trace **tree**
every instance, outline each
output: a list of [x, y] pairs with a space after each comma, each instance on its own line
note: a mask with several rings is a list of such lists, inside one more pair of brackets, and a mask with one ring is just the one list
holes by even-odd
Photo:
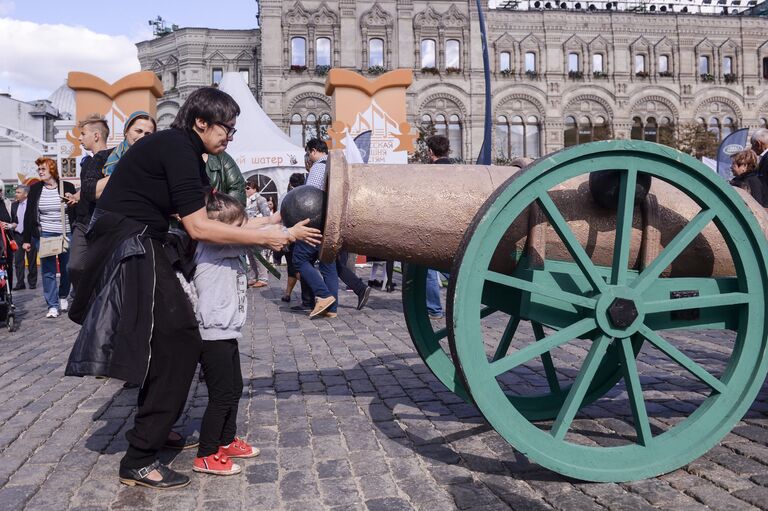
[[415, 150], [412, 155], [409, 156], [408, 163], [420, 163], [427, 164], [431, 162], [426, 144], [426, 140], [431, 136], [436, 135], [436, 129], [433, 123], [426, 124], [421, 124], [417, 126], [418, 136], [415, 142]]
[[659, 141], [700, 159], [704, 156], [715, 159], [719, 145], [719, 142], [715, 134], [707, 130], [706, 126], [697, 122], [681, 123], [677, 129], [677, 133], [671, 141]]

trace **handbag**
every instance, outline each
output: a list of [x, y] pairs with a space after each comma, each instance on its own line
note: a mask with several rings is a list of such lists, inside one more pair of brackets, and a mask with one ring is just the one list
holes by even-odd
[[[64, 204], [62, 202], [60, 206], [62, 230], [62, 235], [50, 237], [41, 237], [38, 252], [38, 256], [41, 258], [49, 257], [59, 255], [68, 250], [69, 246], [69, 242], [66, 236], [66, 230]], [[59, 184], [59, 195], [63, 197], [63, 183], [60, 179]]]

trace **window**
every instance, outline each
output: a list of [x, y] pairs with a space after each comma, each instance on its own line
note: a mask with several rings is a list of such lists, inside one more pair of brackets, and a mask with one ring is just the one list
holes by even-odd
[[669, 73], [669, 57], [666, 55], [660, 55], [659, 58], [658, 69], [659, 73]]
[[723, 60], [723, 74], [732, 74], [733, 72], [733, 67], [732, 65], [733, 61], [732, 57], [728, 56], [726, 56]]
[[447, 121], [445, 116], [441, 114], [437, 114], [435, 117], [435, 134], [445, 136], [447, 137]]
[[496, 155], [500, 158], [509, 158], [525, 156], [525, 157], [536, 158], [540, 157], [540, 126], [538, 117], [534, 116], [529, 116], [525, 119], [520, 116], [513, 116], [510, 121], [506, 116], [498, 116], [496, 124]]
[[291, 140], [296, 144], [303, 147], [312, 138], [318, 137], [322, 139], [327, 139], [327, 131], [331, 124], [331, 118], [329, 114], [325, 113], [321, 114], [318, 122], [318, 118], [315, 114], [309, 113], [304, 120], [301, 115], [297, 113], [292, 115], [289, 130], [289, 135]]
[[606, 140], [610, 139], [611, 132], [607, 120], [601, 116], [596, 116], [594, 126], [593, 140], [596, 141]]
[[592, 58], [592, 72], [602, 73], [604, 72], [603, 61], [603, 54], [594, 54]]
[[578, 141], [578, 131], [575, 117], [569, 116], [565, 117], [564, 142], [564, 147], [568, 147], [572, 146], [577, 145]]
[[501, 52], [499, 58], [499, 71], [511, 71], [511, 56], [510, 52]]
[[221, 68], [213, 68], [212, 71], [212, 83], [214, 84], [218, 84], [221, 82], [223, 75], [223, 69]]
[[575, 53], [568, 53], [568, 72], [578, 72], [580, 68], [579, 67], [579, 54]]
[[175, 89], [177, 86], [177, 76], [178, 78], [177, 72], [173, 71], [172, 73], [171, 71], [171, 78], [170, 89]]
[[658, 137], [658, 132], [656, 120], [654, 117], [649, 117], [645, 125], [644, 130], [644, 141], [656, 142]]
[[709, 56], [700, 56], [699, 61], [698, 70], [700, 75], [710, 74], [710, 67]]
[[708, 125], [708, 131], [714, 134], [716, 139], [719, 141], [721, 138], [720, 124], [718, 119], [715, 117], [710, 117]]
[[662, 144], [669, 145], [671, 146], [674, 142], [674, 125], [669, 117], [663, 117], [659, 124], [659, 131], [658, 142]]
[[643, 137], [643, 123], [641, 117], [633, 117], [633, 123], [630, 134], [630, 138], [634, 140], [641, 140]]
[[445, 68], [452, 68], [456, 69], [460, 68], [460, 44], [459, 40], [453, 39], [448, 39], [445, 44]]
[[762, 128], [768, 128], [768, 119], [764, 118], [760, 118], [759, 121], [759, 127]]
[[519, 116], [513, 116], [511, 122], [511, 131], [510, 129], [511, 136], [510, 151], [512, 156], [524, 156], [524, 132], [525, 134], [523, 118]]
[[384, 63], [384, 40], [379, 38], [369, 39], [369, 67], [379, 66], [383, 67]]
[[451, 151], [451, 153], [454, 158], [461, 159], [463, 158], [462, 143], [462, 126], [458, 115], [454, 115], [449, 116], [448, 133], [449, 144]]
[[328, 38], [322, 37], [316, 39], [315, 66], [331, 66], [331, 40]]
[[530, 116], [526, 119], [525, 132], [525, 156], [531, 158], [538, 158], [540, 155], [540, 134], [539, 121], [536, 116]]
[[298, 114], [294, 114], [291, 119], [289, 131], [289, 135], [292, 141], [296, 144], [303, 147], [304, 146], [303, 133], [303, 124], [301, 116]]
[[579, 119], [578, 132], [578, 142], [579, 144], [592, 142], [593, 137], [593, 128], [591, 120], [588, 117], [584, 116]]
[[537, 71], [536, 58], [536, 54], [533, 52], [525, 52], [525, 71], [535, 72]]
[[238, 71], [241, 76], [245, 82], [246, 84], [250, 84], [250, 76], [249, 69], [247, 68], [240, 68]]
[[302, 37], [295, 37], [291, 39], [291, 66], [302, 66], [306, 67], [306, 40]]
[[762, 76], [764, 79], [768, 79], [768, 57], [764, 57], [762, 60]]
[[436, 67], [436, 45], [434, 40], [430, 39], [426, 39], [421, 41], [421, 68], [432, 68]]
[[724, 117], [722, 124], [721, 135], [722, 139], [724, 139], [733, 132], [736, 128], [734, 121], [731, 117]]
[[638, 55], [635, 55], [635, 62], [634, 69], [635, 73], [646, 73], [646, 56], [641, 54]]

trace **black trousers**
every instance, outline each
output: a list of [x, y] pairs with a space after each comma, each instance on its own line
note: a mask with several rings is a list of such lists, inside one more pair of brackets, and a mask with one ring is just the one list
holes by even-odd
[[337, 257], [336, 262], [337, 271], [339, 279], [354, 292], [354, 293], [359, 296], [366, 291], [367, 284], [362, 281], [347, 265], [348, 255], [347, 251], [341, 251]]
[[133, 428], [125, 434], [130, 446], [121, 461], [121, 467], [135, 469], [144, 467], [154, 462], [166, 441], [173, 426], [182, 413], [202, 348], [202, 342], [193, 309], [161, 247], [156, 244], [156, 281], [153, 334], [151, 340], [151, 357], [147, 375], [138, 395], [138, 407]]
[[85, 235], [87, 226], [77, 222], [73, 225], [72, 234], [70, 240], [69, 260], [67, 268], [69, 273], [70, 280], [76, 293], [80, 279], [85, 269], [87, 242]]
[[243, 384], [237, 340], [208, 340], [203, 342], [201, 361], [205, 376], [205, 380], [208, 390], [208, 404], [204, 413], [202, 420], [198, 452], [197, 456], [201, 457], [215, 454], [221, 446], [228, 445], [235, 440], [238, 405], [243, 389]]
[[35, 243], [31, 243], [31, 247], [29, 252], [25, 252], [22, 247], [23, 241], [23, 235], [14, 231], [13, 236], [18, 246], [18, 250], [14, 255], [14, 285], [19, 286], [24, 285], [25, 265], [25, 259], [28, 265], [27, 283], [31, 288], [37, 285], [37, 250]]

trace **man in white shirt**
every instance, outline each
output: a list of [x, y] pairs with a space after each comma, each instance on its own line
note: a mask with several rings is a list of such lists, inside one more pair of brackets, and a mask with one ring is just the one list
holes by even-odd
[[768, 154], [768, 129], [764, 128], [760, 128], [753, 133], [751, 137], [751, 143], [752, 149], [758, 156], [757, 174], [761, 179], [764, 185], [768, 188]]
[[15, 285], [14, 290], [21, 290], [26, 288], [24, 279], [25, 269], [25, 259], [28, 267], [27, 280], [30, 289], [35, 289], [37, 281], [37, 252], [35, 244], [31, 244], [31, 248], [28, 252], [21, 249], [23, 241], [24, 217], [27, 206], [27, 196], [29, 191], [29, 187], [25, 185], [18, 185], [15, 190], [15, 196], [16, 200], [11, 204], [11, 225], [13, 225], [13, 237], [19, 248], [15, 254], [14, 259], [14, 279]]

